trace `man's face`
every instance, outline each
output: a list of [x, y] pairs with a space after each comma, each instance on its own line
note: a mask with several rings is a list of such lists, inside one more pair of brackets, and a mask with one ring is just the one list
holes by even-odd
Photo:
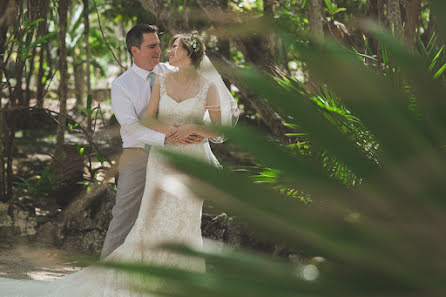
[[139, 49], [137, 46], [132, 47], [132, 51], [135, 62], [137, 66], [150, 71], [160, 62], [161, 49], [160, 46], [160, 41], [156, 33], [143, 33], [143, 41]]

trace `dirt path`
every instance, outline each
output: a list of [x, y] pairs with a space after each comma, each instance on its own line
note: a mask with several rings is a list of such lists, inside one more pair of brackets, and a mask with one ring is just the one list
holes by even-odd
[[4, 247], [0, 247], [0, 276], [6, 278], [21, 279], [50, 280], [72, 273], [81, 269], [82, 268], [78, 261], [73, 260], [73, 256], [64, 251], [52, 248], [40, 248], [18, 247], [10, 248]]

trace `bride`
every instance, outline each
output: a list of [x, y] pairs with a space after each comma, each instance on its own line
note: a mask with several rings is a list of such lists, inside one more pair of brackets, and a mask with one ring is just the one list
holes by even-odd
[[[220, 166], [210, 148], [208, 139], [215, 142], [223, 142], [223, 137], [205, 128], [203, 124], [210, 122], [214, 124], [231, 125], [237, 121], [237, 107], [235, 101], [205, 54], [205, 45], [196, 31], [189, 34], [177, 34], [171, 41], [169, 53], [169, 64], [178, 67], [179, 71], [158, 76], [155, 81], [147, 112], [149, 120], [145, 122], [148, 127], [179, 139], [183, 139], [192, 134], [201, 135], [205, 140], [199, 144], [176, 145], [166, 145], [167, 149], [204, 160], [216, 166]], [[164, 161], [160, 148], [152, 147], [148, 160], [145, 190], [136, 222], [123, 244], [102, 261], [125, 261], [167, 266], [200, 272], [205, 272], [204, 259], [177, 254], [158, 248], [161, 243], [172, 242], [196, 248], [202, 247], [202, 240], [200, 231], [202, 202], [187, 191], [176, 192], [171, 190], [184, 178]], [[112, 269], [95, 266], [91, 266], [80, 271], [53, 281], [15, 280], [0, 278], [0, 297], [81, 297], [88, 296], [114, 297], [147, 296], [134, 290], [135, 286], [148, 286], [151, 291], [163, 286], [162, 282], [152, 282], [148, 284], [146, 280]]]

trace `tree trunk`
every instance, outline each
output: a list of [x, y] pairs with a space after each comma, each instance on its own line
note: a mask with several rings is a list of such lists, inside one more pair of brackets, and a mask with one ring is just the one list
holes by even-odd
[[76, 105], [78, 104], [82, 105], [85, 85], [85, 75], [83, 67], [82, 68], [83, 64], [75, 61], [73, 61], [73, 66], [74, 86], [74, 90], [76, 101]]
[[394, 33], [396, 38], [400, 38], [402, 36], [403, 30], [402, 25], [401, 12], [399, 0], [388, 0], [387, 4], [388, 12], [388, 19], [389, 25], [391, 29]]
[[378, 18], [378, 24], [382, 26], [386, 26], [388, 25], [385, 14], [385, 1], [387, 0], [377, 0]]
[[310, 36], [314, 39], [319, 39], [323, 37], [323, 24], [322, 7], [320, 1], [321, 0], [309, 0], [308, 3], [308, 12], [310, 27]]
[[4, 137], [5, 133], [4, 134], [5, 130], [4, 112], [2, 108], [0, 108], [0, 201], [4, 201], [6, 197], [6, 179], [5, 164], [4, 159], [5, 161], [4, 143], [5, 141]]
[[412, 48], [415, 46], [416, 42], [415, 38], [416, 36], [416, 31], [418, 23], [419, 23], [421, 11], [421, 0], [408, 0], [406, 8], [406, 16], [405, 33], [405, 37], [406, 41]]
[[[27, 60], [29, 67], [27, 72], [25, 68], [25, 94], [23, 100], [22, 105], [28, 106], [31, 98], [31, 80], [34, 73], [34, 65], [35, 57], [37, 52], [35, 47], [32, 48], [31, 58]], [[39, 16], [39, 9], [40, 5], [39, 1], [28, 0], [27, 3], [28, 20], [35, 21]], [[37, 36], [36, 39], [38, 38], [38, 34], [36, 32], [35, 27], [28, 33], [32, 36], [30, 40], [32, 42], [35, 35]]]
[[249, 106], [253, 107], [260, 116], [263, 123], [270, 130], [271, 134], [284, 143], [289, 143], [289, 138], [284, 134], [292, 132], [291, 130], [284, 125], [284, 120], [267, 104], [261, 99], [251, 90], [245, 87], [243, 83], [235, 79], [233, 75], [235, 71], [235, 66], [219, 54], [212, 52], [209, 53], [215, 66], [224, 79], [225, 79], [230, 83], [236, 86], [240, 91], [244, 100], [246, 100]]
[[[308, 12], [310, 27], [310, 36], [311, 40], [316, 42], [322, 39], [324, 35], [323, 30], [323, 25], [322, 6], [320, 0], [309, 0], [307, 4], [308, 4]], [[314, 93], [318, 92], [320, 84], [321, 84], [319, 80], [314, 75], [311, 70], [307, 69], [306, 71], [308, 74], [308, 82], [304, 85], [307, 89]]]
[[58, 34], [59, 44], [59, 70], [60, 74], [59, 93], [60, 111], [61, 115], [58, 118], [59, 123], [56, 138], [56, 147], [54, 165], [56, 173], [55, 177], [63, 176], [63, 164], [62, 160], [65, 160], [64, 145], [64, 136], [66, 123], [66, 119], [63, 115], [67, 112], [66, 108], [68, 76], [67, 67], [67, 50], [65, 40], [67, 29], [68, 0], [60, 0], [58, 4], [59, 24], [59, 30]]
[[263, 0], [263, 11], [264, 15], [268, 15], [273, 16], [274, 14], [274, 5], [275, 1], [273, 0]]
[[[183, 16], [184, 26], [186, 30], [189, 30], [189, 18], [187, 10], [188, 4], [188, 0], [183, 0]], [[227, 0], [223, 0], [222, 2], [227, 2]]]
[[[89, 7], [89, 0], [83, 0], [84, 10], [83, 9], [84, 25], [84, 35], [86, 54], [86, 76], [87, 98], [92, 95], [91, 94], [91, 82], [90, 63], [91, 65], [90, 59], [90, 55], [89, 34], [89, 13], [88, 15]], [[91, 126], [91, 116], [89, 115], [88, 117], [87, 128], [90, 133], [92, 129]]]
[[[269, 38], [265, 38], [265, 34], [260, 34], [256, 31], [255, 33], [245, 34], [240, 34], [236, 36], [232, 36], [231, 40], [243, 54], [247, 62], [251, 64], [260, 70], [270, 73], [273, 73], [276, 68], [274, 57], [273, 48]], [[214, 0], [197, 0], [197, 2], [217, 30], [221, 32], [220, 36], [226, 36], [228, 32], [224, 32], [225, 28], [222, 29], [223, 26], [231, 23], [236, 24], [242, 24], [242, 21], [235, 16], [231, 15], [221, 8], [220, 1]], [[264, 18], [259, 20], [258, 25], [265, 25], [269, 20], [268, 15]], [[255, 26], [256, 24], [252, 23], [246, 25]]]
[[[14, 87], [13, 91], [10, 97], [10, 101], [11, 105], [21, 104], [23, 101], [22, 83], [23, 77], [23, 70], [25, 66], [25, 62], [22, 59], [22, 55], [17, 55], [14, 66], [14, 75], [16, 79], [16, 83]], [[18, 0], [15, 4], [17, 13], [17, 17], [14, 20], [13, 25], [13, 29], [15, 37], [19, 42], [23, 40], [24, 31], [22, 27], [24, 15], [23, 17], [23, 0]]]
[[184, 31], [185, 27], [181, 19], [177, 19], [171, 15], [170, 11], [164, 8], [165, 0], [139, 0], [143, 7], [150, 12], [156, 17], [159, 24], [163, 26], [166, 30], [172, 34], [175, 34], [180, 31]]
[[24, 101], [24, 105], [29, 106], [29, 105], [31, 98], [31, 79], [34, 73], [34, 62], [36, 54], [36, 48], [35, 46], [32, 50], [32, 56], [28, 62], [29, 64], [29, 69], [25, 76], [26, 76], [25, 80], [26, 84], [25, 95]]
[[37, 77], [36, 81], [37, 85], [37, 92], [36, 96], [37, 100], [37, 105], [39, 106], [43, 106], [43, 98], [44, 86], [43, 82], [44, 72], [44, 62], [45, 48], [41, 47], [39, 51], [39, 68], [37, 73]]
[[[0, 105], [0, 190], [1, 200], [5, 201], [10, 198], [12, 189], [12, 167], [11, 150], [10, 131], [8, 128], [7, 114], [1, 103]], [[17, 12], [23, 11], [19, 8], [21, 4], [17, 4], [14, 0], [8, 1], [0, 1], [0, 8], [1, 16], [0, 31], [0, 80], [3, 80], [3, 76], [8, 79], [3, 71], [5, 67], [4, 55], [6, 52], [5, 41], [6, 43], [6, 36], [10, 25], [13, 24], [14, 28], [13, 29], [15, 33], [19, 32], [18, 28], [20, 25], [17, 19]], [[10, 99], [14, 92], [12, 89], [9, 89]]]
[[[43, 106], [44, 84], [43, 85], [44, 69], [45, 51], [47, 47], [44, 44], [39, 50], [39, 68], [37, 74], [36, 82], [37, 86], [37, 103], [39, 106]], [[45, 36], [48, 32], [47, 14], [49, 9], [49, 0], [41, 1], [39, 9], [39, 17], [45, 21], [40, 22], [38, 26], [37, 35], [39, 37]]]
[[[218, 44], [217, 44], [219, 51], [219, 52], [223, 57], [229, 61], [231, 59], [230, 48], [230, 40], [227, 38], [222, 37], [218, 39]], [[227, 13], [228, 4], [228, 0], [223, 0], [220, 2], [220, 6], [223, 12]], [[223, 78], [223, 79], [225, 83], [228, 88], [230, 87], [230, 83], [227, 79]]]

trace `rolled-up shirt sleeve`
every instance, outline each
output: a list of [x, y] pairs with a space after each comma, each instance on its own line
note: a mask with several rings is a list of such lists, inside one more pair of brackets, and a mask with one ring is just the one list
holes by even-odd
[[142, 125], [129, 96], [119, 84], [113, 82], [111, 89], [111, 95], [112, 107], [117, 120], [121, 127], [121, 136], [124, 144], [124, 148], [136, 146], [141, 148], [141, 144], [146, 144], [158, 146], [164, 146], [165, 134], [159, 132], [146, 127]]

